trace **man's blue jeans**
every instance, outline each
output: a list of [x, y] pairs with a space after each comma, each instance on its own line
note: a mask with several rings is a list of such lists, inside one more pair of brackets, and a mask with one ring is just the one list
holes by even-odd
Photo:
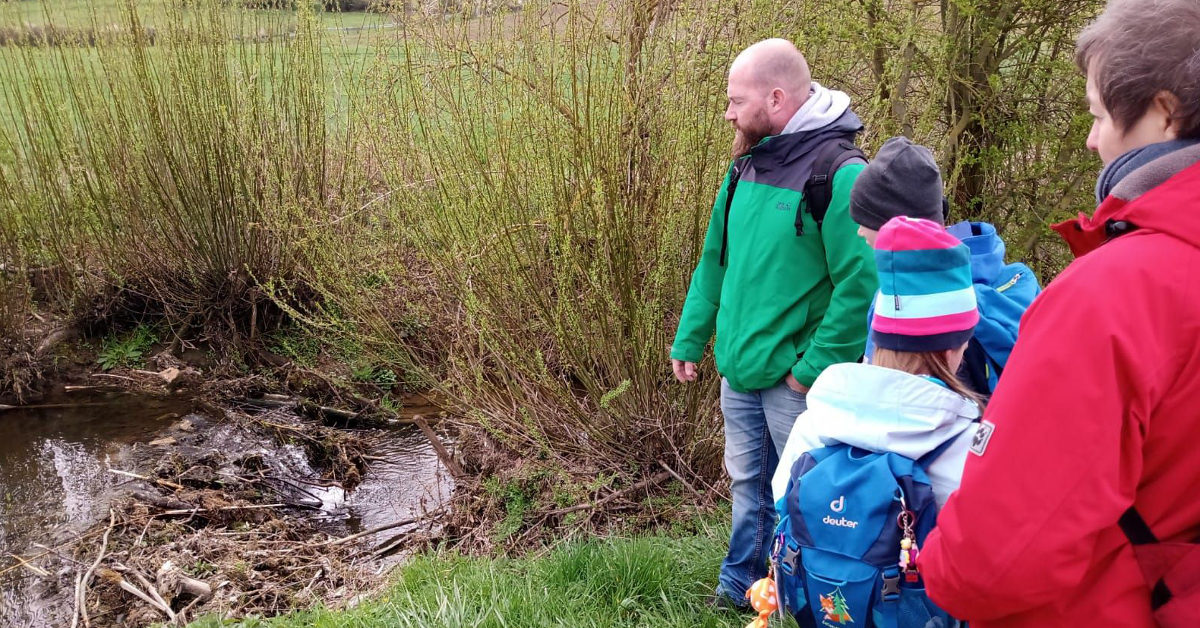
[[806, 409], [806, 396], [792, 390], [782, 382], [772, 388], [746, 393], [735, 392], [723, 379], [721, 391], [721, 407], [725, 425], [725, 467], [731, 479], [732, 509], [732, 531], [728, 553], [722, 565], [717, 590], [718, 595], [726, 595], [739, 604], [747, 603], [745, 595], [750, 585], [767, 574], [767, 561], [776, 520], [771, 484], [772, 476], [797, 416]]

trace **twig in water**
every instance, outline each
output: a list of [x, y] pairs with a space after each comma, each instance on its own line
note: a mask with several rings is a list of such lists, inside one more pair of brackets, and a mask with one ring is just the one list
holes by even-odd
[[388, 540], [372, 551], [372, 558], [381, 558], [389, 555], [397, 550], [402, 544], [411, 539], [413, 535], [413, 531], [409, 531], [398, 535]]
[[[80, 566], [85, 564], [70, 556], [68, 556], [58, 551], [58, 550], [39, 543], [33, 543], [31, 546], [43, 550], [43, 552], [34, 558], [34, 559], [46, 556], [47, 554], [51, 554], [66, 562], [73, 563]], [[81, 539], [85, 537], [80, 537]]]
[[19, 564], [40, 577], [46, 577], [50, 575], [47, 571], [28, 562], [20, 556], [11, 553], [8, 555], [17, 560]]
[[77, 583], [75, 594], [75, 610], [72, 616], [72, 628], [77, 626], [78, 619], [82, 617], [84, 626], [90, 628], [90, 621], [87, 615], [86, 606], [86, 589], [94, 572], [106, 554], [109, 535], [115, 526], [115, 512], [110, 507], [110, 523], [103, 535], [101, 547], [95, 560]]
[[464, 473], [462, 469], [453, 458], [451, 454], [433, 431], [426, 420], [420, 415], [415, 415], [412, 420], [419, 428], [434, 448], [437, 456], [453, 477], [458, 478], [463, 477]]
[[182, 490], [185, 488], [182, 485], [172, 482], [124, 471], [112, 469], [108, 469], [109, 473], [140, 480], [154, 483], [177, 490]]
[[420, 521], [440, 511], [435, 511], [424, 516], [411, 518], [404, 520], [380, 526], [363, 531], [344, 537], [328, 541], [318, 544], [318, 546], [334, 546], [343, 544], [360, 538], [407, 525]]
[[69, 408], [90, 407], [108, 405], [104, 403], [53, 403], [49, 404], [36, 404], [19, 406], [0, 404], [0, 411], [23, 410], [58, 409], [63, 408]]
[[[99, 532], [96, 530], [85, 533], [73, 539], [64, 542], [52, 549], [41, 545], [36, 544], [34, 545], [41, 548], [45, 551], [35, 556], [31, 556], [29, 560], [35, 560], [52, 553], [56, 553], [55, 549], [60, 548], [73, 543], [76, 543], [86, 538], [93, 536]], [[19, 563], [15, 563], [0, 570], [0, 576], [22, 567]], [[83, 564], [71, 558], [70, 560], [79, 564]]]

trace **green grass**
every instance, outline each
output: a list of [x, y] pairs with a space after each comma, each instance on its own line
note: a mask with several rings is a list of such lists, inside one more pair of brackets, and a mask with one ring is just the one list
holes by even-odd
[[395, 585], [376, 599], [345, 611], [321, 610], [302, 612], [267, 620], [247, 619], [233, 625], [210, 617], [193, 623], [192, 628], [213, 628], [232, 625], [245, 627], [415, 627], [542, 628], [553, 626], [589, 627], [722, 628], [745, 625], [750, 616], [711, 611], [704, 602], [713, 587], [727, 540], [727, 528], [703, 524], [700, 534], [684, 537], [659, 536], [629, 539], [599, 539], [569, 543], [541, 555], [518, 559], [496, 558], [467, 558], [448, 553], [421, 556], [400, 569]]

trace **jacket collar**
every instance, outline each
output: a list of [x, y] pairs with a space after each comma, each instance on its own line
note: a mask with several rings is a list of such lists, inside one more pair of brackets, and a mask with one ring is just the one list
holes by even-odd
[[863, 130], [863, 123], [853, 111], [847, 110], [834, 121], [819, 128], [791, 133], [785, 133], [765, 138], [752, 148], [749, 154], [758, 169], [767, 170], [776, 167], [786, 166], [808, 154], [821, 144], [830, 139], [842, 137], [852, 137]]
[[1200, 244], [1200, 194], [1200, 144], [1193, 144], [1148, 162], [1124, 176], [1112, 189], [1090, 218], [1083, 214], [1075, 218], [1051, 226], [1068, 243], [1074, 256], [1079, 257], [1099, 247], [1116, 236], [1134, 228], [1149, 228], [1174, 235], [1195, 244]]

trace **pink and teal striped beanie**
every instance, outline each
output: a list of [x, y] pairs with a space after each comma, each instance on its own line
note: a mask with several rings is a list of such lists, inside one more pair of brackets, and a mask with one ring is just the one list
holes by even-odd
[[970, 266], [969, 249], [937, 223], [924, 219], [896, 216], [882, 226], [874, 244], [879, 284], [871, 330], [876, 347], [909, 352], [939, 351], [959, 348], [969, 340], [979, 319]]

